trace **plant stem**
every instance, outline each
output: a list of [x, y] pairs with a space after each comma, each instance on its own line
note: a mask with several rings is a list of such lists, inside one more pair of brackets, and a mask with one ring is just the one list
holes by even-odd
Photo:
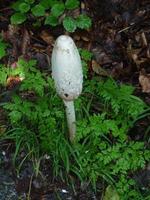
[[75, 122], [76, 122], [75, 112], [74, 105], [74, 101], [67, 101], [63, 100], [66, 108], [66, 113], [68, 126], [69, 132], [70, 141], [73, 142], [74, 138], [75, 138], [76, 126]]

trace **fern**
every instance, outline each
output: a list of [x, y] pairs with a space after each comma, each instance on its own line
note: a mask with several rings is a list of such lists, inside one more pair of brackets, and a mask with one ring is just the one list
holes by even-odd
[[35, 64], [36, 66], [36, 62], [37, 61], [33, 60], [27, 62], [22, 59], [21, 59], [17, 61], [17, 66], [15, 69], [8, 67], [0, 66], [0, 76], [2, 77], [0, 81], [0, 84], [5, 86], [7, 82], [7, 77], [12, 76], [18, 76], [22, 82], [20, 87], [20, 91], [34, 91], [37, 95], [42, 96], [44, 95], [44, 88], [45, 88], [47, 84], [44, 77], [43, 76], [41, 72], [37, 69], [36, 70]]
[[24, 80], [23, 81], [20, 88], [21, 91], [30, 90], [34, 90], [39, 96], [43, 96], [44, 92], [44, 87], [46, 86], [46, 82], [43, 77], [40, 71], [35, 68], [36, 62], [34, 60], [27, 62], [26, 62], [23, 60], [19, 60], [17, 64], [17, 67], [15, 71], [14, 69], [14, 73], [16, 73], [16, 75], [22, 76]]
[[[133, 94], [134, 88], [125, 84], [119, 85], [113, 80], [109, 79], [105, 81], [96, 79], [85, 81], [83, 95], [76, 101], [77, 119], [77, 129], [76, 140], [73, 145], [69, 144], [66, 138], [66, 124], [63, 105], [61, 99], [57, 97], [52, 78], [46, 74], [40, 72], [36, 67], [36, 62], [32, 61], [26, 62], [20, 58], [15, 69], [7, 68], [1, 68], [4, 74], [4, 78], [2, 82], [5, 84], [7, 77], [12, 76], [19, 76], [22, 80], [21, 84], [17, 91], [17, 94], [13, 94], [11, 101], [4, 104], [4, 108], [8, 115], [12, 130], [7, 133], [7, 137], [16, 141], [16, 150], [15, 157], [23, 145], [32, 155], [40, 156], [38, 155], [48, 154], [53, 162], [53, 170], [55, 175], [63, 176], [69, 173], [74, 174], [83, 182], [91, 182], [94, 188], [98, 179], [105, 181], [110, 184], [115, 185], [119, 193], [121, 199], [124, 200], [126, 195], [126, 200], [138, 197], [138, 193], [135, 188], [135, 182], [128, 176], [134, 171], [143, 168], [150, 159], [149, 151], [142, 142], [131, 141], [128, 135], [129, 129], [133, 126], [133, 122], [137, 117], [145, 108], [145, 103]], [[24, 96], [32, 90], [35, 97], [33, 100]], [[132, 194], [129, 192], [132, 188]], [[95, 111], [95, 106], [97, 110]]]
[[8, 74], [8, 70], [5, 66], [0, 64], [0, 85], [6, 85], [6, 82]]
[[133, 119], [134, 119], [140, 114], [144, 111], [145, 105], [143, 101], [139, 98], [133, 95], [134, 89], [134, 87], [122, 84], [123, 85], [117, 85], [117, 83], [113, 81], [115, 80], [109, 79], [106, 82], [102, 81], [100, 82], [98, 86], [99, 90], [99, 96], [103, 98], [104, 102], [110, 105], [113, 112], [116, 116], [119, 115], [123, 115], [127, 117], [129, 116]]

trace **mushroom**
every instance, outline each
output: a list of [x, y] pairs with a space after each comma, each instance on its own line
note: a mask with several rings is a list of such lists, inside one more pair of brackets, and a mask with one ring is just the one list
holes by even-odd
[[76, 128], [76, 121], [74, 105], [74, 100], [81, 94], [82, 90], [83, 77], [81, 59], [77, 48], [74, 42], [70, 36], [64, 35], [60, 35], [57, 39], [54, 45], [54, 47], [52, 53], [52, 57], [51, 61], [52, 65], [52, 75], [54, 79], [56, 90], [59, 96], [63, 99], [66, 109], [67, 120], [69, 131], [69, 136], [71, 141], [73, 141], [75, 136]]

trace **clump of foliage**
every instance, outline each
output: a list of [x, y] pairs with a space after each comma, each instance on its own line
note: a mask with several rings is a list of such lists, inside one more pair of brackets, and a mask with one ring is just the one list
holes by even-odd
[[[25, 61], [20, 59], [17, 64], [16, 68], [12, 68], [1, 66], [0, 73], [4, 77], [0, 84], [5, 86], [7, 82], [8, 77], [11, 76], [20, 78], [21, 82], [17, 90], [14, 90], [11, 101], [4, 103], [3, 108], [7, 111], [10, 124], [6, 132], [2, 137], [14, 140], [16, 144], [16, 148], [15, 157], [23, 148], [27, 150], [29, 158], [40, 158], [46, 154], [50, 156], [50, 158], [53, 162], [53, 172], [56, 177], [59, 176], [63, 178], [69, 179], [69, 174], [73, 174], [79, 178], [82, 183], [91, 184], [96, 190], [96, 183], [100, 180], [110, 185], [114, 185], [121, 200], [136, 199], [146, 199], [139, 190], [136, 183], [132, 178], [132, 173], [137, 170], [143, 168], [150, 159], [150, 151], [145, 147], [144, 142], [140, 142], [131, 140], [128, 135], [128, 130], [134, 126], [133, 121], [145, 110], [146, 106], [143, 101], [133, 95], [134, 88], [125, 84], [120, 85], [111, 79], [103, 80], [99, 78], [94, 78], [90, 81], [86, 79], [87, 75], [85, 69], [85, 74], [84, 91], [80, 98], [76, 101], [77, 119], [77, 135], [74, 144], [70, 144], [67, 138], [67, 132], [65, 115], [62, 102], [56, 94], [52, 78], [47, 73], [42, 73], [37, 69], [35, 61]], [[86, 69], [86, 62], [91, 54], [81, 49], [81, 55], [84, 60], [83, 63]]]
[[14, 13], [11, 17], [11, 23], [14, 24], [21, 24], [25, 22], [29, 18], [33, 18], [34, 20], [34, 24], [36, 25], [41, 24], [44, 22], [45, 25], [49, 25], [53, 27], [59, 25], [59, 24], [63, 24], [64, 28], [69, 32], [73, 32], [78, 28], [82, 29], [86, 29], [90, 28], [91, 24], [91, 19], [86, 15], [82, 14], [75, 16], [71, 14], [72, 11], [78, 8], [80, 3], [79, 0], [68, 0], [64, 1], [56, 0], [42, 0], [38, 1], [32, 0], [19, 0], [12, 3], [12, 8], [14, 9]]

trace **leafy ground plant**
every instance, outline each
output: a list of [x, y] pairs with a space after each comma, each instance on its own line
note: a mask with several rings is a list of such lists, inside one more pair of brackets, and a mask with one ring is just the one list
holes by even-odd
[[[34, 160], [40, 159], [43, 155], [49, 155], [53, 165], [53, 171], [54, 177], [60, 177], [64, 180], [74, 182], [77, 178], [82, 182], [81, 186], [84, 187], [91, 184], [95, 190], [98, 189], [97, 184], [99, 181], [104, 183], [104, 185], [114, 185], [114, 189], [121, 200], [140, 199], [147, 199], [147, 191], [144, 193], [141, 192], [132, 176], [136, 170], [143, 169], [150, 158], [150, 152], [146, 147], [144, 142], [135, 141], [130, 139], [129, 130], [134, 126], [134, 122], [138, 117], [147, 107], [141, 99], [133, 95], [134, 88], [128, 85], [119, 85], [112, 79], [103, 80], [99, 78], [94, 78], [90, 81], [85, 78], [83, 95], [76, 101], [77, 119], [77, 136], [74, 144], [70, 144], [67, 137], [67, 132], [65, 115], [63, 105], [61, 101], [57, 96], [54, 88], [53, 81], [49, 75], [45, 73], [41, 73], [36, 67], [36, 62], [31, 60], [27, 62], [20, 58], [15, 69], [1, 67], [0, 73], [6, 73], [6, 78], [1, 85], [6, 85], [9, 76], [17, 77], [21, 79], [19, 87], [12, 93], [11, 101], [5, 102], [3, 107], [7, 113], [9, 124], [6, 132], [1, 136], [4, 138], [14, 140], [16, 144], [16, 150], [14, 158], [14, 164], [18, 154], [23, 148], [26, 149], [28, 157]], [[86, 60], [86, 54], [82, 50], [82, 57]], [[71, 178], [70, 174], [74, 175], [74, 178]], [[24, 164], [22, 162], [18, 169]]]
[[71, 15], [70, 11], [72, 12], [73, 10], [78, 9], [80, 4], [79, 0], [68, 0], [64, 1], [54, 0], [42, 0], [38, 1], [32, 0], [19, 0], [12, 3], [12, 9], [14, 10], [14, 14], [11, 17], [11, 23], [17, 25], [17, 24], [21, 24], [28, 20], [31, 18], [35, 19], [34, 20], [34, 24], [36, 25], [41, 24], [44, 22], [45, 25], [49, 25], [53, 27], [59, 25], [59, 24], [63, 24], [64, 28], [69, 32], [73, 32], [78, 28], [83, 29], [87, 29], [91, 27], [91, 20], [87, 15], [81, 14], [74, 16]]

